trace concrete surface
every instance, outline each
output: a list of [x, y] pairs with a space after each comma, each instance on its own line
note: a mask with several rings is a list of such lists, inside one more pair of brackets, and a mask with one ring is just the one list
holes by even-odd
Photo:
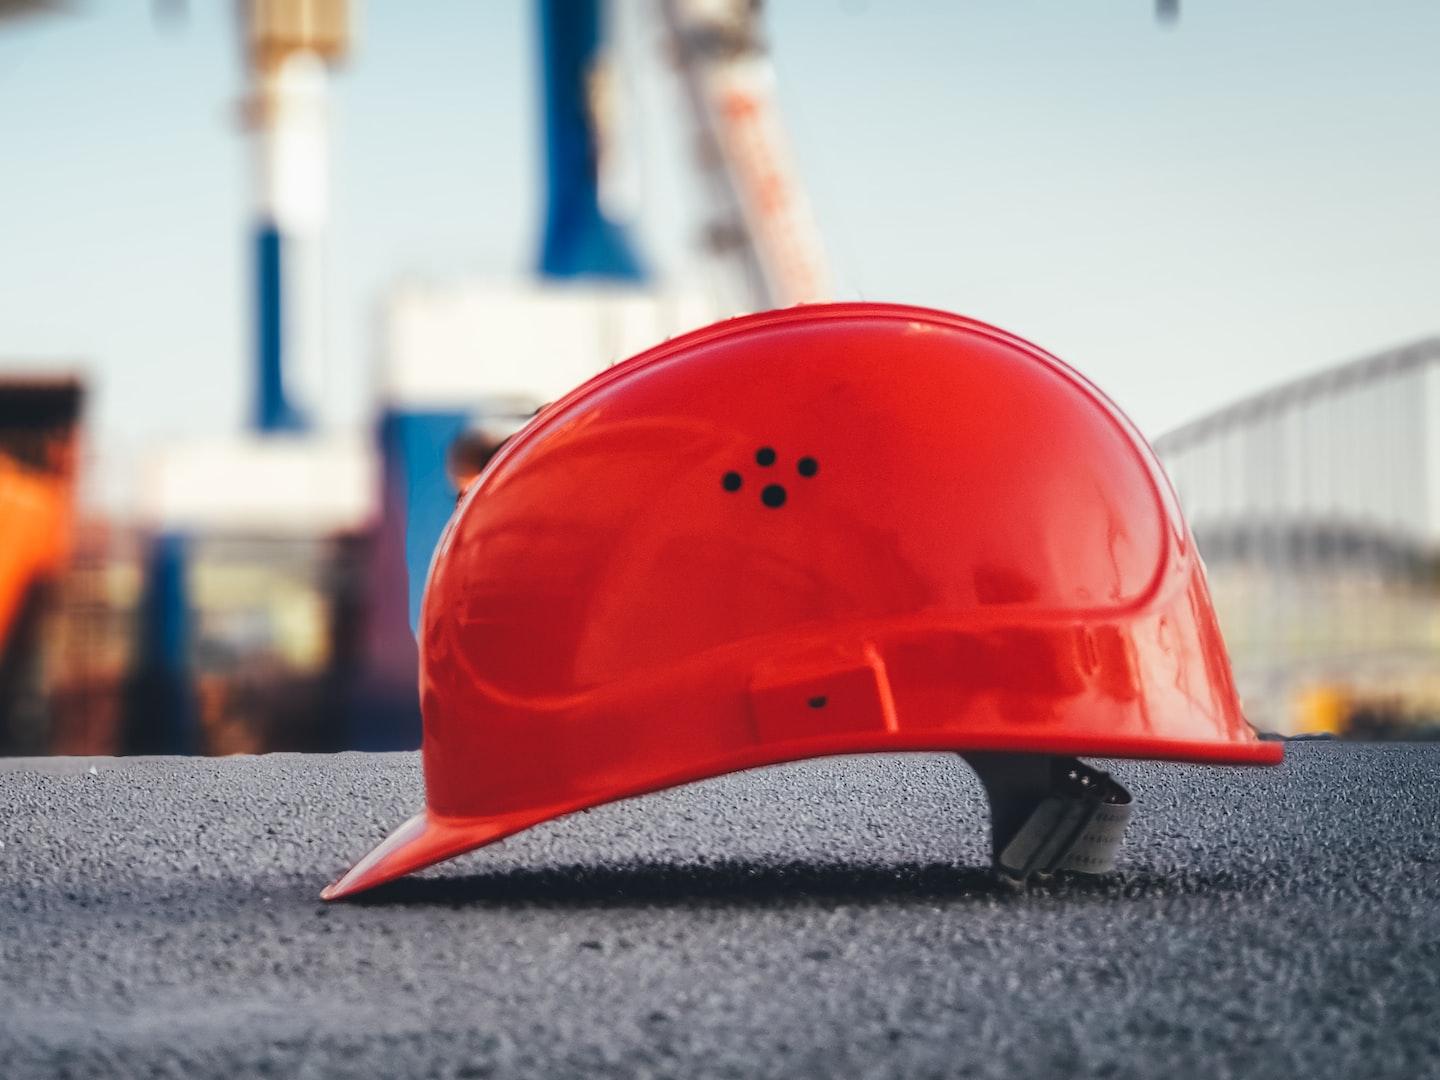
[[844, 758], [763, 770], [576, 815], [343, 906], [319, 903], [320, 886], [421, 803], [415, 755], [115, 761], [0, 770], [0, 1076], [322, 1077], [343, 1076], [1292, 1077], [1440, 1076], [1440, 745], [1294, 744], [1282, 769], [1250, 770], [1114, 763], [1140, 804], [1118, 877], [1096, 883], [1063, 882], [1013, 895], [983, 874], [985, 812], [978, 785], [954, 756]]

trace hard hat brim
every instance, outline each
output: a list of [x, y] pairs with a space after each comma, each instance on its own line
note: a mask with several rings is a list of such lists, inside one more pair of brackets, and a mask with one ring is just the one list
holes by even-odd
[[410, 818], [320, 894], [325, 901], [340, 900], [484, 846], [572, 812], [746, 769], [838, 754], [907, 751], [938, 752], [992, 751], [1098, 757], [1135, 758], [1185, 763], [1263, 766], [1279, 764], [1284, 756], [1284, 742], [1260, 740], [1238, 743], [1122, 738], [1080, 738], [1036, 740], [1025, 746], [1017, 746], [1012, 733], [990, 738], [972, 736], [958, 740], [938, 739], [929, 734], [910, 738], [864, 736], [847, 739], [831, 736], [822, 744], [796, 745], [784, 751], [754, 750], [717, 762], [698, 766], [603, 793], [592, 792], [571, 801], [480, 817], [449, 817], [426, 810]]
[[410, 818], [390, 833], [388, 837], [322, 891], [321, 898], [330, 901], [342, 899], [491, 843], [536, 824], [554, 815], [544, 812], [523, 815], [509, 814], [491, 818], [447, 819], [426, 810]]

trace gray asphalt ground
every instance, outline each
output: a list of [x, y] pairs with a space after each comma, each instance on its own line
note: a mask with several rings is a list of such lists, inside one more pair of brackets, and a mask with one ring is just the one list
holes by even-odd
[[986, 813], [978, 783], [954, 756], [842, 758], [763, 770], [575, 815], [345, 905], [321, 904], [323, 884], [421, 803], [416, 755], [24, 763], [0, 769], [0, 1078], [316, 1076], [1353, 1077], [1440, 1077], [1440, 745], [1305, 743], [1276, 771], [1113, 763], [1140, 802], [1117, 876], [1099, 882], [1063, 881], [1015, 894], [983, 874]]

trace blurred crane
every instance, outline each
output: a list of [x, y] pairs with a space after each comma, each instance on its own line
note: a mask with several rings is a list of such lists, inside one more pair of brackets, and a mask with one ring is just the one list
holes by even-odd
[[758, 0], [659, 0], [699, 140], [698, 171], [711, 192], [714, 208], [706, 233], [713, 254], [736, 263], [749, 291], [747, 307], [757, 309], [828, 300], [831, 285], [820, 233], [792, 158], [775, 94], [775, 76], [763, 34]]

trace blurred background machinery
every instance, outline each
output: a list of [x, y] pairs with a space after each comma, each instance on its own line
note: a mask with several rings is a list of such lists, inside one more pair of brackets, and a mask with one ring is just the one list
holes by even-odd
[[1203, 557], [1248, 714], [1266, 729], [1289, 733], [1320, 732], [1371, 738], [1440, 733], [1440, 340], [1431, 339], [1358, 360], [1250, 397], [1165, 435], [1155, 443], [1185, 507]]
[[[690, 109], [697, 146], [691, 169], [707, 193], [702, 249], [712, 271], [703, 287], [655, 280], [609, 193], [620, 107], [614, 67], [638, 60], [611, 41], [615, 13], [605, 0], [537, 0], [534, 8], [540, 81], [544, 211], [533, 278], [399, 284], [380, 300], [373, 437], [326, 431], [318, 419], [328, 366], [325, 235], [329, 220], [328, 75], [350, 52], [354, 11], [348, 0], [239, 0], [237, 24], [249, 86], [239, 110], [254, 154], [251, 280], [251, 396], [248, 431], [150, 447], [141, 466], [135, 512], [124, 521], [85, 521], [74, 546], [69, 515], [78, 391], [66, 390], [68, 411], [39, 407], [28, 387], [0, 388], [0, 500], [25, 501], [24, 528], [0, 534], [0, 753], [223, 753], [274, 750], [394, 749], [418, 746], [415, 623], [430, 555], [462, 487], [501, 443], [542, 406], [612, 363], [723, 315], [824, 296], [824, 254], [786, 147], [756, 5], [748, 0], [677, 0], [645, 9], [666, 44]], [[37, 418], [45, 419], [42, 460], [35, 459]], [[49, 4], [17, 4], [12, 13], [43, 12]], [[174, 19], [175, 3], [155, 12]]]
[[[611, 363], [727, 314], [826, 298], [830, 288], [825, 248], [789, 150], [759, 5], [751, 0], [531, 0], [538, 90], [536, 254], [527, 275], [398, 281], [377, 297], [368, 428], [359, 432], [326, 426], [324, 389], [337, 364], [327, 320], [331, 75], [353, 52], [356, 10], [350, 0], [238, 0], [235, 24], [246, 80], [239, 113], [252, 150], [248, 295], [249, 393], [247, 429], [146, 448], [131, 507], [105, 518], [74, 502], [84, 387], [78, 376], [0, 380], [0, 754], [382, 749], [417, 745], [415, 621], [431, 552], [464, 484], [536, 410]], [[1250, 717], [1263, 729], [1376, 738], [1434, 733], [1440, 700], [1440, 342], [1426, 341], [1325, 372], [1236, 403], [1156, 441], [1197, 534]], [[625, 197], [626, 69], [659, 59], [668, 64], [687, 130], [697, 275], [660, 277], [636, 239], [639, 207]], [[71, 10], [42, 0], [0, 0], [0, 27]], [[156, 17], [183, 24], [184, 0], [156, 1]], [[1157, 4], [1159, 18], [1172, 23], [1179, 5]]]
[[536, 10], [542, 85], [544, 212], [535, 279], [527, 281], [464, 281], [398, 288], [386, 299], [382, 316], [381, 438], [387, 465], [385, 520], [403, 521], [410, 622], [415, 623], [431, 552], [454, 505], [457, 489], [445, 470], [446, 448], [476, 424], [511, 424], [604, 368], [678, 333], [745, 311], [824, 297], [826, 272], [823, 248], [790, 158], [773, 91], [774, 76], [762, 40], [759, 5], [747, 0], [675, 0], [648, 10], [664, 17], [677, 74], [684, 87], [697, 142], [692, 170], [709, 196], [702, 236], [714, 271], [706, 288], [655, 280], [623, 220], [608, 209], [619, 117], [614, 65], [638, 60], [606, 45], [612, 8], [601, 0], [539, 0]]
[[[251, 229], [251, 376], [248, 431], [150, 447], [141, 466], [134, 518], [139, 583], [132, 620], [133, 647], [109, 749], [127, 753], [220, 753], [277, 749], [340, 749], [354, 742], [356, 710], [370, 708], [358, 680], [370, 627], [384, 607], [372, 601], [373, 572], [380, 469], [370, 441], [323, 430], [316, 424], [316, 403], [324, 391], [327, 357], [325, 252], [330, 203], [328, 73], [349, 54], [352, 14], [348, 0], [247, 0], [236, 5], [238, 34], [249, 85], [238, 113], [252, 144], [254, 205]], [[410, 709], [401, 708], [383, 745], [413, 745], [417, 729]]]

